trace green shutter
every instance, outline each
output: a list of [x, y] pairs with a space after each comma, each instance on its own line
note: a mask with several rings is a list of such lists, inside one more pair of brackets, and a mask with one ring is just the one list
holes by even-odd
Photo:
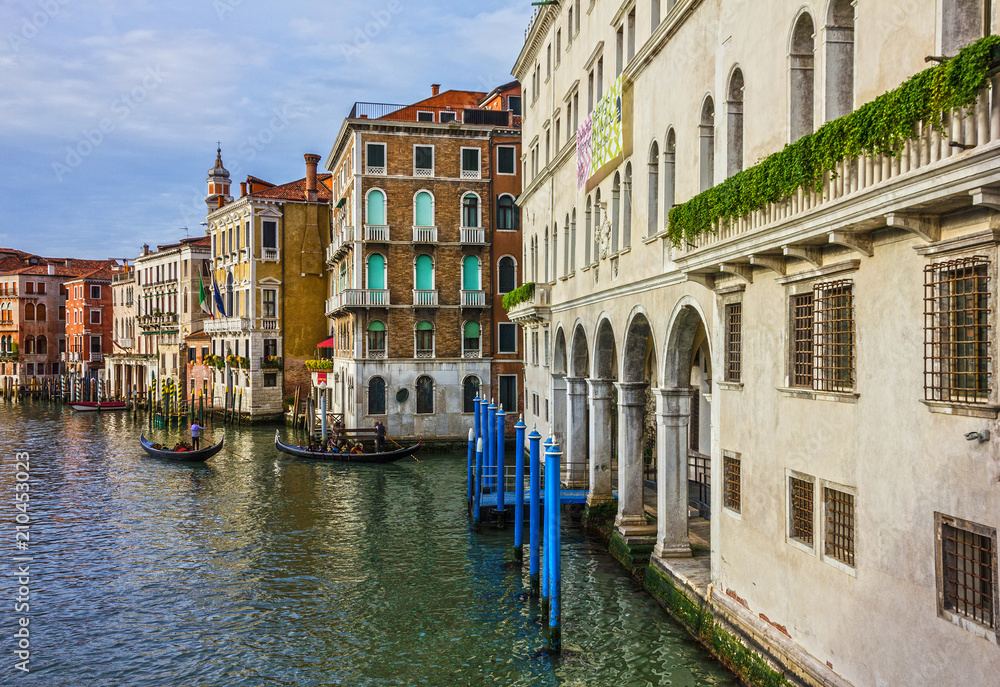
[[385, 331], [385, 325], [380, 321], [372, 321], [368, 327], [368, 331]]
[[371, 254], [368, 259], [368, 289], [374, 289], [381, 290], [386, 288], [385, 283], [385, 260], [383, 256], [379, 254]]
[[422, 321], [417, 324], [416, 329], [419, 331], [428, 331], [433, 330], [433, 326], [431, 322], [427, 321]]
[[471, 339], [480, 337], [480, 325], [476, 322], [467, 322], [464, 329], [464, 338]]
[[421, 192], [417, 194], [415, 202], [415, 226], [419, 226], [426, 227], [433, 226], [433, 219], [432, 200], [430, 194], [426, 192]]
[[465, 257], [463, 261], [463, 290], [470, 291], [479, 290], [479, 262], [477, 257], [469, 255]]
[[419, 255], [416, 260], [416, 271], [415, 286], [416, 290], [429, 290], [433, 289], [433, 263], [430, 255]]
[[385, 197], [381, 190], [374, 190], [369, 193], [367, 200], [367, 224], [371, 225], [382, 226], [386, 225], [385, 216]]

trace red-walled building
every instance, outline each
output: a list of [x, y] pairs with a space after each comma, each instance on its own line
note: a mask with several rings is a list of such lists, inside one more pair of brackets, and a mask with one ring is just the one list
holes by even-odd
[[65, 283], [67, 295], [66, 306], [66, 373], [72, 376], [97, 378], [103, 367], [104, 356], [112, 352], [113, 305], [111, 288], [112, 274], [111, 269], [101, 268]]

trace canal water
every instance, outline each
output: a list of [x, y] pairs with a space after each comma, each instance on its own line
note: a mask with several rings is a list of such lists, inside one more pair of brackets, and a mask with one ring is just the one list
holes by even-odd
[[[472, 532], [465, 511], [464, 455], [431, 455], [386, 466], [319, 465], [279, 456], [273, 448], [274, 428], [212, 428], [210, 440], [225, 434], [227, 449], [203, 466], [163, 463], [145, 456], [137, 445], [141, 427], [123, 413], [75, 414], [67, 408], [42, 403], [0, 406], [3, 515], [0, 684], [59, 686], [268, 685], [736, 685], [736, 680], [702, 650], [610, 560], [601, 546], [568, 525], [563, 531], [563, 657], [546, 657], [538, 606], [527, 598], [527, 572], [507, 566], [512, 532]], [[13, 636], [22, 613], [14, 613], [18, 584], [9, 574], [16, 556], [30, 556], [30, 674], [19, 674]], [[30, 452], [30, 542], [27, 550], [15, 550], [15, 451]], [[154, 434], [174, 441], [182, 435], [176, 430]]]

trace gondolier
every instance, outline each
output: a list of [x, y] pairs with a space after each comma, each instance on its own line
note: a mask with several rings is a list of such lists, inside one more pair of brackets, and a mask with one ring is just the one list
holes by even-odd
[[385, 445], [386, 431], [385, 427], [379, 419], [374, 427], [375, 433], [375, 446], [378, 453], [384, 452]]
[[192, 450], [200, 450], [200, 433], [203, 428], [195, 422], [192, 422], [190, 426], [191, 440]]

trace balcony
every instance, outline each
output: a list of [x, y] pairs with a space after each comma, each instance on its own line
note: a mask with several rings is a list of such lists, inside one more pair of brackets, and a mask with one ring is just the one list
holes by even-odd
[[434, 353], [433, 349], [415, 349], [415, 357], [419, 359], [427, 359], [434, 358]]
[[549, 321], [551, 316], [551, 288], [530, 284], [519, 288], [532, 287], [530, 297], [509, 308], [507, 315], [512, 322], [525, 326], [534, 326]]
[[380, 360], [386, 358], [386, 348], [372, 349], [370, 348], [367, 352], [367, 359]]
[[384, 308], [389, 306], [390, 302], [389, 291], [377, 289], [348, 289], [329, 298], [326, 304], [326, 313], [329, 318], [332, 314], [351, 308], [368, 308], [375, 307]]
[[235, 332], [248, 332], [251, 327], [251, 321], [247, 318], [242, 318], [237, 317], [233, 318], [219, 318], [212, 320], [206, 320], [204, 326], [204, 332], [211, 334], [221, 334]]
[[423, 167], [415, 167], [413, 173], [415, 177], [428, 178], [432, 178], [434, 175], [434, 167], [427, 168]]
[[386, 166], [366, 166], [366, 174], [371, 175], [386, 176]]
[[474, 307], [479, 308], [486, 307], [486, 292], [483, 290], [461, 290], [461, 307]]
[[413, 290], [413, 307], [436, 307], [439, 305], [438, 298], [438, 290]]
[[135, 341], [131, 338], [122, 338], [117, 341], [119, 346], [123, 349], [131, 349]]
[[472, 348], [468, 349], [463, 349], [463, 358], [470, 359], [477, 359], [482, 357], [481, 350], [480, 348]]
[[364, 227], [364, 240], [374, 242], [389, 242], [389, 227], [386, 225], [366, 225]]
[[136, 319], [140, 327], [145, 330], [150, 330], [161, 329], [167, 327], [177, 327], [178, 317], [176, 313], [168, 312], [166, 313], [156, 313], [140, 316]]
[[18, 330], [18, 325], [11, 321], [2, 321], [0, 324], [0, 330], [10, 331], [11, 330]]
[[485, 229], [480, 227], [462, 227], [460, 233], [460, 240], [462, 244], [473, 245], [482, 245], [486, 244], [486, 238]]
[[278, 248], [272, 248], [266, 247], [262, 249], [261, 258], [264, 262], [270, 261], [275, 262], [279, 261], [280, 255]]
[[437, 243], [438, 239], [438, 229], [436, 226], [432, 227], [423, 227], [413, 226], [413, 243]]
[[99, 352], [91, 352], [89, 355], [89, 362], [94, 363], [99, 363], [103, 361], [103, 353]]
[[260, 329], [267, 331], [277, 331], [279, 328], [279, 323], [278, 319], [274, 318], [265, 317], [260, 319]]
[[345, 226], [339, 230], [334, 231], [326, 251], [326, 261], [331, 264], [335, 262], [337, 258], [345, 254], [352, 247], [353, 243], [356, 239], [355, 231], [353, 226]]
[[481, 179], [481, 170], [477, 168], [478, 169], [461, 169], [461, 179], [474, 180]]

